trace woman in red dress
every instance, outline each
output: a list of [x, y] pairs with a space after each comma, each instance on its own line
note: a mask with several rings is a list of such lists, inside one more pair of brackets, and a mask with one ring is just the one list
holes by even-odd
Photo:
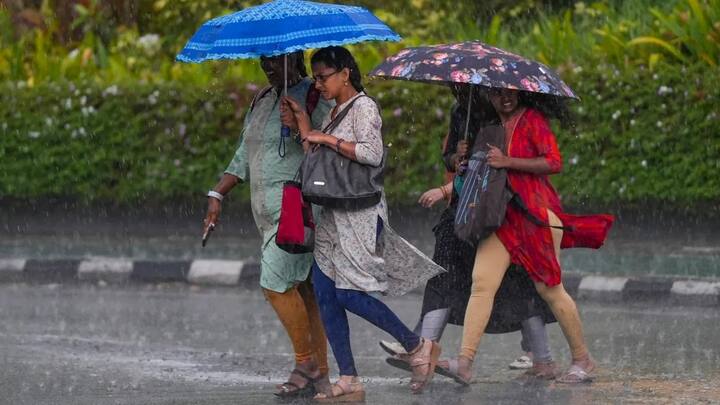
[[498, 146], [488, 145], [488, 164], [493, 167], [507, 169], [509, 185], [525, 204], [528, 212], [524, 212], [513, 204], [508, 205], [504, 223], [496, 232], [479, 244], [476, 254], [472, 278], [472, 290], [465, 317], [461, 349], [458, 358], [445, 363], [460, 384], [468, 384], [472, 375], [472, 364], [491, 312], [495, 294], [509, 265], [513, 263], [526, 268], [539, 294], [549, 305], [560, 325], [572, 352], [572, 363], [568, 371], [556, 381], [572, 383], [589, 381], [595, 365], [585, 343], [581, 321], [575, 304], [562, 285], [559, 257], [560, 248], [579, 247], [600, 248], [614, 219], [609, 215], [578, 216], [563, 213], [559, 197], [547, 177], [562, 170], [562, 161], [555, 137], [545, 116], [538, 110], [530, 107], [529, 93], [506, 89], [492, 89], [489, 94], [490, 101], [500, 116], [506, 133], [506, 155]]

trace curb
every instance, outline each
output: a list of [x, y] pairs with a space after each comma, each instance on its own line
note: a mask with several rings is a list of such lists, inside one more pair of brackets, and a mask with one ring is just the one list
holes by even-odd
[[83, 260], [46, 260], [0, 259], [0, 283], [13, 282], [22, 282], [43, 284], [56, 283], [89, 282], [115, 284], [135, 282], [142, 283], [181, 282], [197, 285], [218, 286], [258, 285], [261, 270], [258, 262], [247, 260], [234, 261], [220, 260], [165, 261], [136, 261], [118, 258], [92, 258]]
[[[0, 283], [22, 282], [40, 284], [84, 282], [107, 284], [180, 282], [194, 285], [215, 286], [239, 286], [254, 287], [258, 285], [260, 276], [260, 264], [253, 259], [243, 260], [141, 261], [118, 258], [91, 258], [79, 260], [0, 259]], [[687, 305], [720, 305], [720, 281], [711, 279], [702, 280], [685, 277], [611, 277], [569, 272], [563, 275], [564, 286], [572, 296], [582, 299], [613, 301], [663, 301], [670, 304]], [[422, 293], [420, 289], [413, 292]]]

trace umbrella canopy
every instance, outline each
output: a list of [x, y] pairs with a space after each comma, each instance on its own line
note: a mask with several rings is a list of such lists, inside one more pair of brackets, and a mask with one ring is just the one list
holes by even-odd
[[180, 54], [176, 57], [178, 61], [198, 63], [208, 60], [256, 58], [262, 56], [276, 56], [302, 50], [355, 43], [372, 40], [389, 41], [400, 41], [401, 37], [366, 9], [362, 7], [320, 3], [301, 0], [275, 0], [258, 6], [250, 7], [234, 13], [209, 20], [193, 35]]
[[527, 59], [502, 49], [488, 45], [478, 41], [469, 41], [460, 43], [408, 48], [388, 58], [369, 73], [370, 76], [443, 84], [454, 83], [463, 83], [498, 88], [514, 89], [578, 99], [574, 92], [566, 85], [552, 69], [538, 62]]

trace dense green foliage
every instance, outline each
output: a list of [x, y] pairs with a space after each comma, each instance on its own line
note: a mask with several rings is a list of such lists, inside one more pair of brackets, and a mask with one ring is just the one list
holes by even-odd
[[559, 131], [559, 139], [565, 163], [565, 172], [554, 180], [567, 201], [655, 203], [685, 206], [694, 202], [717, 203], [720, 199], [720, 94], [720, 70], [700, 67], [682, 68], [660, 66], [653, 72], [646, 69], [622, 72], [607, 65], [576, 74], [571, 81], [584, 100], [576, 105], [577, 127], [574, 132]]
[[[95, 85], [51, 84], [30, 89], [7, 85], [0, 96], [0, 162], [0, 195], [20, 197], [65, 196], [83, 199], [110, 199], [129, 202], [145, 199], [161, 200], [173, 197], [188, 197], [210, 187], [231, 157], [237, 144], [243, 108], [252, 92], [247, 89], [201, 91], [176, 84], [99, 87]], [[663, 68], [625, 73], [608, 66], [575, 72], [569, 79], [584, 100], [575, 104], [577, 127], [557, 130], [566, 171], [553, 179], [566, 201], [574, 203], [653, 202], [679, 204], [720, 200], [720, 115], [717, 109], [720, 99], [720, 73], [698, 69]], [[446, 129], [451, 96], [443, 87], [382, 82], [371, 84], [369, 91], [378, 97], [383, 107], [386, 138], [392, 149], [387, 187], [392, 199], [410, 201], [426, 188], [441, 183], [440, 145]]]
[[[45, 0], [36, 13], [45, 20], [42, 26], [21, 29], [9, 8], [0, 11], [0, 197], [33, 198], [60, 196], [90, 201], [115, 200], [130, 203], [145, 199], [158, 200], [196, 195], [211, 186], [234, 152], [247, 102], [264, 80], [256, 61], [207, 63], [198, 66], [175, 63], [172, 58], [203, 20], [259, 1], [181, 0], [115, 0], [109, 3], [91, 0], [75, 5], [73, 17], [65, 23], [53, 7], [61, 3]], [[577, 117], [577, 127], [557, 130], [566, 171], [553, 179], [566, 201], [576, 204], [656, 204], [689, 205], [716, 204], [720, 199], [720, 111], [720, 0], [658, 0], [577, 2], [570, 0], [528, 0], [469, 2], [414, 0], [406, 2], [363, 0], [356, 3], [369, 7], [405, 37], [404, 43], [361, 45], [352, 48], [365, 72], [385, 56], [407, 45], [478, 38], [545, 62], [557, 69], [583, 99], [572, 105]], [[374, 82], [368, 88], [382, 103], [387, 141], [393, 146], [386, 188], [393, 199], [410, 202], [427, 187], [438, 185], [442, 178], [439, 150], [446, 129], [451, 98], [446, 88], [409, 83]], [[102, 4], [124, 4], [133, 13], [123, 16]]]

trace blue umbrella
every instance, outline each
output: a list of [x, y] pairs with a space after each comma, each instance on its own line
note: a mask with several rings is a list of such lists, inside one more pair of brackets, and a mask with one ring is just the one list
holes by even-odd
[[276, 0], [209, 20], [195, 33], [177, 57], [179, 61], [197, 63], [208, 60], [256, 58], [262, 56], [275, 56], [301, 50], [356, 43], [370, 40], [389, 41], [400, 41], [401, 37], [366, 9], [362, 7], [320, 3], [301, 0]]
[[[300, 0], [275, 0], [261, 5], [247, 8], [237, 12], [209, 20], [193, 35], [176, 59], [181, 62], [198, 63], [208, 60], [256, 58], [262, 56], [275, 56], [313, 48], [342, 45], [374, 40], [385, 41], [400, 41], [401, 37], [366, 9], [361, 7], [322, 3]], [[281, 136], [281, 144], [290, 134], [289, 129], [283, 126]], [[287, 94], [287, 56], [285, 62], [285, 86], [284, 93]]]

